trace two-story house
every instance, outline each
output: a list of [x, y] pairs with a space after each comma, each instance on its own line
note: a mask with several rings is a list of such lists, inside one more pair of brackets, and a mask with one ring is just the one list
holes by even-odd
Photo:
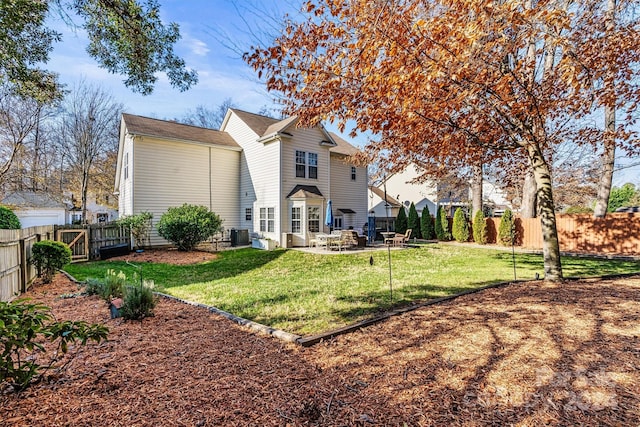
[[[279, 120], [230, 108], [219, 131], [127, 114], [122, 115], [115, 191], [119, 192], [119, 215], [123, 216], [148, 211], [154, 214], [154, 225], [168, 208], [186, 203], [204, 205], [222, 217], [225, 229], [246, 229], [252, 234], [273, 239], [284, 245], [283, 234], [290, 234], [293, 246], [305, 246], [312, 234], [332, 228], [360, 228], [367, 222], [367, 169], [350, 163], [349, 156], [358, 150], [337, 135], [329, 132], [321, 125], [311, 128], [298, 127], [296, 117]], [[329, 226], [324, 222], [328, 200], [332, 201], [334, 223]], [[151, 245], [167, 244], [153, 229]]]

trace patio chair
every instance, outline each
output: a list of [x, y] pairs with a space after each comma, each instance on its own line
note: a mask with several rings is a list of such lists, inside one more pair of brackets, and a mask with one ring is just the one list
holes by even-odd
[[358, 247], [358, 237], [357, 233], [353, 230], [343, 230], [341, 234], [341, 243], [342, 247], [347, 249], [354, 248]]
[[319, 246], [318, 245], [318, 241], [316, 238], [315, 233], [313, 233], [309, 232], [308, 234], [307, 232], [307, 237], [308, 247], [310, 248]]
[[401, 246], [406, 245], [410, 238], [411, 237], [412, 229], [407, 229], [405, 234], [396, 234], [393, 238], [392, 240], [393, 246]]

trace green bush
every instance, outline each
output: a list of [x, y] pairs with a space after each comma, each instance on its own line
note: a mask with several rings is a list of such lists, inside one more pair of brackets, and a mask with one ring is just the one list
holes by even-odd
[[473, 237], [475, 242], [483, 245], [487, 243], [487, 229], [484, 214], [482, 210], [478, 210], [474, 216], [473, 225]]
[[136, 248], [142, 248], [148, 240], [152, 225], [153, 214], [145, 211], [135, 215], [124, 216], [116, 221], [117, 224], [129, 230], [134, 240], [134, 244]]
[[513, 215], [511, 210], [506, 208], [500, 222], [498, 232], [498, 242], [504, 245], [510, 245], [514, 244], [515, 234], [514, 224], [514, 220]]
[[421, 232], [422, 238], [427, 240], [431, 240], [435, 239], [434, 219], [431, 215], [427, 207], [425, 207], [422, 212], [421, 221]]
[[445, 209], [441, 206], [437, 211], [437, 214], [435, 222], [435, 231], [437, 239], [443, 241], [448, 241], [452, 240], [452, 236], [449, 228], [449, 224]]
[[418, 214], [415, 206], [413, 201], [410, 206], [407, 221], [407, 228], [412, 230], [411, 237], [416, 238], [422, 238], [420, 226], [420, 218]]
[[397, 233], [404, 234], [406, 231], [408, 227], [408, 221], [406, 211], [404, 207], [405, 206], [401, 206], [395, 221], [395, 232]]
[[98, 295], [103, 298], [106, 302], [110, 302], [114, 298], [123, 298], [125, 286], [127, 285], [127, 279], [125, 274], [121, 270], [117, 273], [112, 269], [108, 269], [103, 279], [90, 278], [86, 280], [85, 288], [85, 292], [90, 295]]
[[[91, 324], [81, 321], [68, 321], [58, 322], [54, 321], [49, 308], [43, 305], [31, 304], [24, 300], [9, 302], [0, 302], [0, 356], [0, 384], [6, 384], [12, 387], [14, 391], [22, 391], [30, 384], [39, 380], [47, 369], [59, 368], [57, 364], [60, 360], [59, 352], [67, 354], [70, 343], [84, 345], [90, 340], [98, 343], [107, 338], [108, 330], [105, 326], [97, 324]], [[44, 345], [45, 340], [55, 344], [51, 357], [41, 362], [47, 349]]]
[[141, 285], [128, 285], [125, 287], [122, 307], [120, 308], [120, 312], [123, 318], [129, 320], [141, 320], [146, 317], [151, 317], [157, 301], [152, 289], [152, 281], [151, 284], [145, 281], [145, 283]]
[[8, 208], [4, 206], [0, 206], [0, 229], [20, 229], [21, 225], [19, 219], [13, 211]]
[[62, 268], [71, 262], [72, 253], [68, 246], [61, 242], [46, 240], [34, 243], [32, 250], [31, 262], [38, 270], [44, 282], [49, 283], [57, 270]]
[[162, 215], [157, 227], [159, 235], [177, 246], [178, 250], [185, 251], [190, 251], [198, 244], [221, 230], [222, 220], [217, 214], [209, 211], [207, 207], [185, 204], [180, 207], [173, 207], [168, 209], [166, 213]]
[[468, 221], [464, 212], [461, 208], [457, 208], [454, 214], [452, 230], [452, 234], [456, 241], [461, 242], [466, 242], [469, 240], [470, 234]]

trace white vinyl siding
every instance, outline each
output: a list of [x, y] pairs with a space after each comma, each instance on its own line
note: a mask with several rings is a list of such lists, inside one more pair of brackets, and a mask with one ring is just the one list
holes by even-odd
[[[243, 214], [245, 208], [253, 208], [255, 213], [259, 207], [273, 207], [275, 211], [274, 216], [279, 219], [281, 213], [280, 166], [280, 143], [276, 141], [266, 143], [258, 142], [258, 136], [236, 115], [232, 112], [223, 130], [230, 134], [233, 138], [243, 149], [240, 168], [240, 210]], [[281, 225], [279, 221], [275, 221], [273, 232], [266, 232], [265, 236], [280, 242]], [[253, 223], [250, 227], [247, 221], [243, 221], [243, 228], [249, 228], [250, 232], [259, 230], [258, 215], [254, 215]]]
[[[332, 204], [334, 211], [334, 216], [342, 215], [342, 228], [346, 229], [350, 227], [362, 228], [367, 221], [367, 208], [368, 204], [367, 195], [368, 190], [367, 183], [367, 172], [365, 167], [355, 167], [356, 180], [352, 180], [352, 165], [345, 162], [345, 157], [335, 154], [331, 156], [331, 192]], [[341, 214], [339, 209], [351, 209], [356, 213], [352, 213]]]
[[125, 179], [124, 167], [121, 168], [118, 192], [119, 192], [118, 199], [118, 206], [119, 216], [125, 216], [133, 214], [133, 202], [132, 185], [133, 179], [131, 167], [133, 160], [133, 152], [132, 148], [133, 144], [131, 135], [124, 135], [123, 152], [123, 164], [125, 159], [127, 160], [129, 165], [128, 170], [128, 175]]
[[156, 225], [162, 215], [169, 207], [180, 206], [185, 203], [206, 206], [222, 218], [225, 229], [238, 226], [238, 195], [239, 175], [238, 170], [239, 152], [195, 144], [171, 142], [146, 137], [135, 139], [133, 167], [135, 171], [134, 192], [134, 213], [148, 211], [152, 213], [154, 226], [151, 235], [151, 245], [168, 244], [157, 234]]

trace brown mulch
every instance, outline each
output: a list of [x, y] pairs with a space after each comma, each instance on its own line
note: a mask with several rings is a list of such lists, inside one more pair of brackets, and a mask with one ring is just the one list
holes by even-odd
[[120, 256], [109, 258], [109, 261], [151, 262], [179, 265], [193, 264], [212, 260], [217, 258], [217, 254], [211, 252], [201, 251], [179, 251], [175, 249], [163, 250], [165, 249], [147, 249], [141, 252], [132, 252], [127, 255]]
[[301, 348], [258, 334], [199, 308], [161, 298], [154, 317], [137, 323], [109, 319], [106, 304], [96, 297], [59, 298], [59, 294], [77, 292], [77, 287], [59, 274], [51, 285], [37, 285], [27, 296], [52, 306], [57, 319], [73, 318], [105, 323], [110, 329], [109, 342], [82, 347], [66, 370], [20, 394], [0, 395], [0, 425], [20, 426], [228, 426], [352, 426], [414, 426], [556, 425], [621, 426], [640, 425], [640, 277], [604, 280], [571, 281], [558, 286], [539, 282], [520, 283], [467, 295], [439, 305], [426, 307], [310, 348]]

